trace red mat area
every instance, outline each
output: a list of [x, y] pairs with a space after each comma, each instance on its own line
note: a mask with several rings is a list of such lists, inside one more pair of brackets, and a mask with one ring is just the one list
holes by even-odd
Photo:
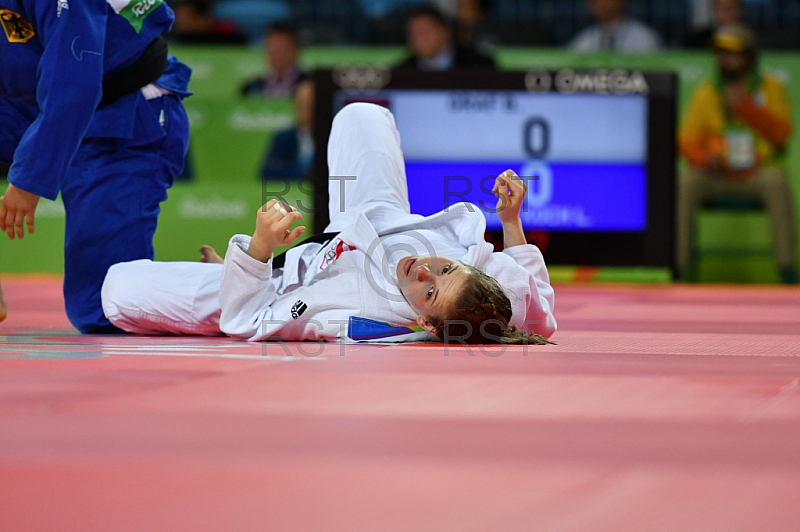
[[2, 283], [11, 312], [0, 333], [0, 531], [91, 530], [469, 531], [798, 530], [800, 509], [800, 290], [787, 288], [557, 286], [558, 345], [483, 349], [421, 345], [253, 344], [198, 338], [83, 337], [71, 331], [63, 312], [58, 279], [5, 277]]

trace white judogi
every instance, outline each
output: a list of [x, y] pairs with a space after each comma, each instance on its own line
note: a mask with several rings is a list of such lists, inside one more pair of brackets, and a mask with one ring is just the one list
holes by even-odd
[[[323, 247], [319, 244], [300, 245], [288, 251], [284, 268], [273, 270], [271, 260], [264, 264], [246, 254], [250, 236], [236, 235], [230, 241], [224, 265], [197, 263], [137, 261], [114, 265], [108, 272], [102, 291], [104, 312], [113, 324], [129, 332], [216, 335], [223, 334], [242, 339], [314, 340], [344, 338], [349, 317], [358, 316], [402, 325], [415, 323], [416, 315], [383, 265], [389, 262], [383, 240], [397, 244], [397, 239], [384, 237], [405, 232], [400, 241], [410, 238], [442, 257], [437, 248], [445, 248], [450, 252], [462, 250], [460, 261], [480, 269], [500, 282], [512, 304], [512, 325], [549, 337], [557, 327], [552, 313], [554, 296], [542, 254], [534, 245], [515, 246], [498, 253], [483, 239], [486, 218], [476, 206], [462, 202], [429, 217], [410, 214], [403, 156], [393, 116], [387, 109], [370, 104], [354, 103], [341, 110], [334, 119], [328, 149], [330, 222], [325, 232], [341, 232], [335, 240]], [[320, 254], [337, 245], [340, 240], [356, 250], [342, 252], [335, 260], [320, 270]], [[427, 332], [414, 335], [415, 340], [430, 338]]]

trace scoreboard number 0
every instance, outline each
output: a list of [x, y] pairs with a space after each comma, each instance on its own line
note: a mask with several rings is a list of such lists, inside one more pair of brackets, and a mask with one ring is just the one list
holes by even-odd
[[550, 124], [544, 117], [531, 117], [524, 122], [523, 129], [524, 149], [526, 154], [531, 158], [536, 159], [541, 159], [546, 157], [549, 151], [550, 145]]

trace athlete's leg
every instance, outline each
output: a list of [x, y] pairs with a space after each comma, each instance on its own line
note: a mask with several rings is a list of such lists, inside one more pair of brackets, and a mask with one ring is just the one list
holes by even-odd
[[152, 241], [160, 209], [159, 204], [167, 198], [167, 190], [181, 168], [188, 138], [188, 122], [182, 106], [176, 97], [167, 96], [148, 101], [155, 125], [163, 118], [164, 138], [139, 145], [114, 139], [92, 139], [84, 142], [62, 186], [62, 196], [66, 212], [64, 297], [68, 317], [76, 328], [85, 333], [112, 332], [116, 330], [102, 313], [100, 290], [108, 268], [116, 263], [140, 259], [152, 259], [154, 253]]
[[170, 334], [221, 335], [219, 327], [220, 306], [219, 301], [219, 289], [223, 266], [219, 264], [183, 262], [154, 262], [147, 259], [114, 264], [109, 269], [102, 287], [102, 305], [104, 313], [113, 325], [127, 332], [142, 334]]
[[330, 222], [325, 232], [340, 231], [351, 225], [363, 209], [378, 202], [396, 207], [401, 215], [410, 213], [404, 161], [400, 143], [400, 137], [395, 125], [394, 118], [389, 110], [373, 104], [363, 103], [353, 103], [343, 108], [334, 118], [328, 145], [329, 191], [329, 210]]

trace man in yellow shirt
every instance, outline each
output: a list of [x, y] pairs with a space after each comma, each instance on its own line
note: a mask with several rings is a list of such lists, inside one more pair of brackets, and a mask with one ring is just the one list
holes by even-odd
[[780, 269], [782, 282], [797, 283], [795, 227], [792, 193], [784, 166], [786, 149], [792, 130], [790, 103], [785, 86], [775, 77], [758, 72], [755, 39], [751, 31], [742, 24], [720, 27], [712, 40], [717, 55], [718, 73], [695, 89], [679, 130], [679, 149], [691, 167], [680, 181], [678, 203], [678, 273], [685, 277], [692, 265], [691, 255], [695, 213], [699, 206], [709, 198], [723, 196], [742, 196], [755, 198], [763, 202], [770, 217], [775, 258]]

